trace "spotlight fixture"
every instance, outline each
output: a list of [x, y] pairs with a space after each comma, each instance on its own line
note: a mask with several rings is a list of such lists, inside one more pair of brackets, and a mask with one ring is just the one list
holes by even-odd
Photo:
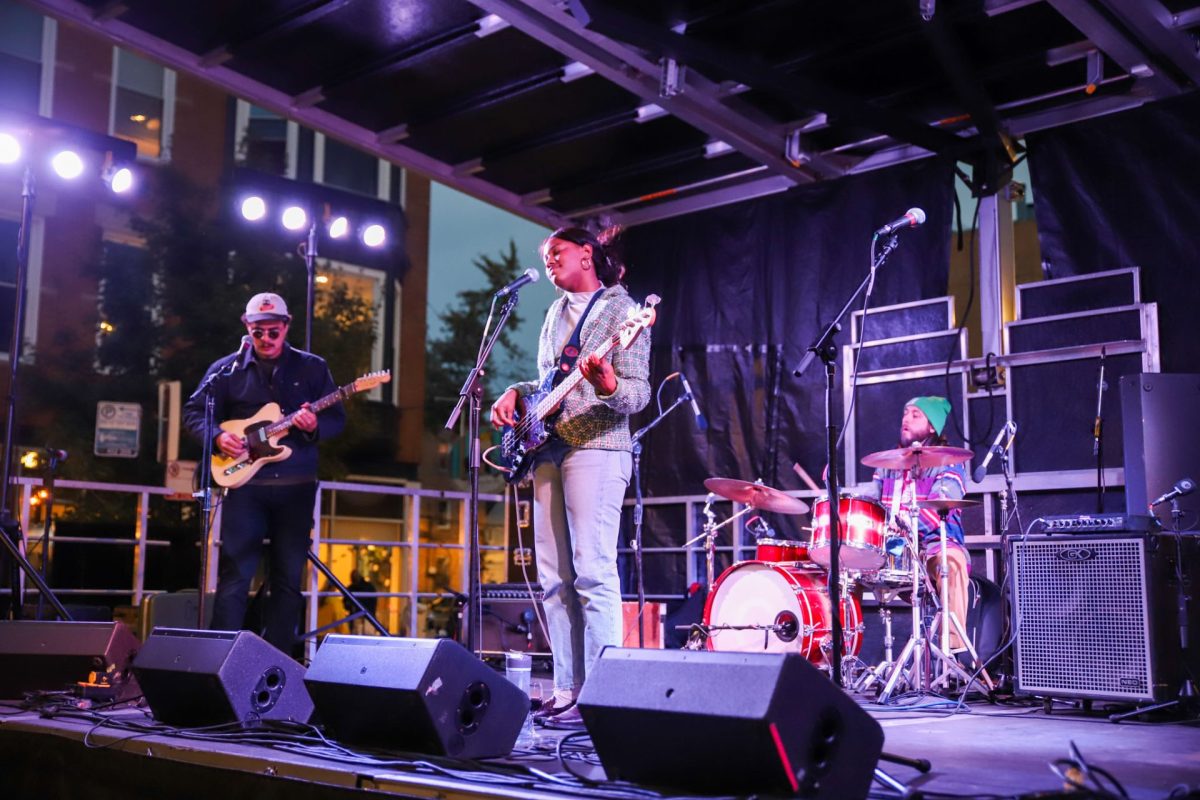
[[242, 202], [241, 207], [242, 216], [247, 220], [252, 222], [261, 220], [266, 215], [266, 204], [262, 197], [255, 195], [246, 197]]
[[366, 226], [362, 231], [361, 237], [363, 244], [369, 247], [376, 248], [383, 246], [386, 240], [386, 232], [381, 224], [373, 223]]
[[283, 212], [281, 216], [281, 221], [284, 227], [289, 230], [296, 231], [303, 229], [307, 224], [307, 214], [304, 209], [298, 206], [289, 206]]
[[328, 228], [328, 234], [330, 238], [337, 239], [343, 238], [349, 233], [349, 223], [347, 218], [343, 216], [338, 216], [331, 221]]
[[133, 175], [132, 170], [127, 167], [120, 167], [112, 172], [109, 181], [110, 190], [117, 194], [122, 194], [127, 192], [133, 187]]
[[15, 163], [21, 157], [21, 147], [19, 141], [12, 134], [0, 132], [0, 164], [8, 164]]
[[51, 164], [55, 171], [60, 177], [68, 180], [77, 178], [81, 175], [84, 169], [83, 161], [77, 153], [71, 150], [63, 150], [54, 155], [51, 160]]

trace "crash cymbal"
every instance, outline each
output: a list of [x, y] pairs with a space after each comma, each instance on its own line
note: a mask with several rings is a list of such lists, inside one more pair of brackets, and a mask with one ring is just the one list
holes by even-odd
[[762, 484], [727, 478], [711, 478], [705, 480], [704, 485], [710, 491], [726, 499], [759, 509], [785, 514], [801, 514], [809, 511], [809, 506], [802, 500], [789, 496], [781, 491]]
[[923, 509], [929, 509], [936, 512], [945, 511], [951, 511], [980, 505], [982, 501], [969, 499], [939, 498], [930, 498], [925, 500], [917, 501], [916, 506]]
[[965, 463], [974, 455], [969, 449], [947, 446], [928, 446], [915, 444], [909, 447], [871, 453], [861, 459], [861, 463], [870, 467], [895, 470], [921, 469]]

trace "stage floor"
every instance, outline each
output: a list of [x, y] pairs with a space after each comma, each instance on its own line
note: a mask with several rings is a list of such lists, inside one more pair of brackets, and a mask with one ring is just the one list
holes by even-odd
[[[313, 740], [300, 745], [255, 729], [206, 738], [194, 732], [182, 736], [139, 733], [115, 727], [130, 722], [149, 723], [148, 713], [139, 709], [99, 712], [58, 707], [52, 712], [24, 711], [9, 703], [0, 708], [0, 797], [105, 798], [111, 797], [214, 798], [343, 798], [382, 795], [435, 798], [543, 798], [573, 796], [652, 799], [661, 795], [646, 789], [617, 784], [591, 785], [574, 774], [601, 781], [604, 773], [585, 739], [572, 738], [565, 747], [566, 769], [555, 752], [565, 733], [538, 729], [536, 746], [507, 758], [480, 762], [461, 762], [424, 756], [339, 751]], [[1114, 722], [1063, 704], [1047, 715], [1041, 705], [1025, 708], [974, 702], [958, 713], [948, 713], [937, 698], [925, 698], [908, 708], [863, 705], [884, 726], [886, 752], [932, 761], [932, 771], [924, 776], [907, 767], [881, 762], [888, 774], [914, 788], [943, 797], [1006, 797], [1061, 789], [1064, 782], [1051, 771], [1051, 762], [1071, 757], [1072, 743], [1090, 766], [1108, 770], [1133, 798], [1164, 798], [1183, 784], [1200, 795], [1200, 727], [1193, 722]], [[878, 783], [878, 797], [897, 796]]]

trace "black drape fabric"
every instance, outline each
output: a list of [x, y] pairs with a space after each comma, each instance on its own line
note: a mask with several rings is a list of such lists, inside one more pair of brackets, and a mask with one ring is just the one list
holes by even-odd
[[1158, 303], [1162, 370], [1166, 372], [1200, 372], [1200, 337], [1196, 337], [1196, 311], [1200, 306], [1200, 246], [1196, 225], [1200, 217], [1200, 97], [1194, 94], [1122, 113], [1028, 135], [1027, 143], [1040, 247], [1047, 277], [1065, 277], [1129, 266], [1141, 267], [1143, 300]]
[[[646, 438], [642, 480], [649, 495], [701, 494], [707, 476], [763, 481], [781, 489], [804, 488], [791, 466], [798, 461], [818, 482], [825, 462], [824, 371], [819, 360], [799, 379], [791, 375], [811, 341], [842, 306], [869, 270], [871, 232], [916, 205], [928, 214], [924, 227], [901, 232], [901, 244], [878, 274], [871, 304], [877, 306], [943, 295], [947, 285], [953, 191], [953, 165], [937, 158], [878, 171], [630, 229], [624, 239], [630, 289], [636, 298], [657, 292], [663, 299], [653, 332], [652, 386], [680, 368], [686, 373], [711, 427], [700, 433], [687, 407], [679, 410]], [[677, 544], [678, 532], [647, 530], [645, 545]], [[652, 406], [633, 420], [635, 426], [647, 423], [655, 414]], [[663, 388], [664, 406], [677, 395], [678, 386]], [[849, 318], [836, 343], [850, 343]], [[841, 414], [841, 374], [839, 370], [836, 399]], [[800, 523], [775, 518], [771, 521], [789, 527]]]

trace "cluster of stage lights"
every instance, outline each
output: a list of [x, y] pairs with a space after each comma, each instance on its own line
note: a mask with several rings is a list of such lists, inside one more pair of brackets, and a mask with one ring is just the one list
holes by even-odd
[[[52, 170], [60, 177], [67, 180], [74, 180], [83, 174], [87, 166], [83, 157], [75, 150], [64, 148], [54, 153], [49, 160]], [[109, 165], [105, 170], [104, 178], [113, 192], [119, 194], [127, 193], [133, 186], [133, 172], [129, 167]], [[0, 131], [0, 165], [14, 164], [22, 158], [22, 149], [20, 141], [10, 133]]]
[[[298, 205], [285, 206], [279, 216], [280, 223], [286, 230], [298, 232], [308, 229], [311, 223], [309, 211]], [[267, 202], [261, 197], [254, 194], [243, 199], [240, 207], [243, 218], [251, 222], [257, 222], [266, 218], [268, 213]], [[369, 248], [380, 248], [386, 243], [387, 235], [384, 227], [377, 223], [369, 223], [361, 227], [358, 232], [359, 240]], [[325, 233], [332, 239], [344, 239], [350, 234], [351, 227], [349, 219], [344, 216], [330, 216], [325, 222]]]

